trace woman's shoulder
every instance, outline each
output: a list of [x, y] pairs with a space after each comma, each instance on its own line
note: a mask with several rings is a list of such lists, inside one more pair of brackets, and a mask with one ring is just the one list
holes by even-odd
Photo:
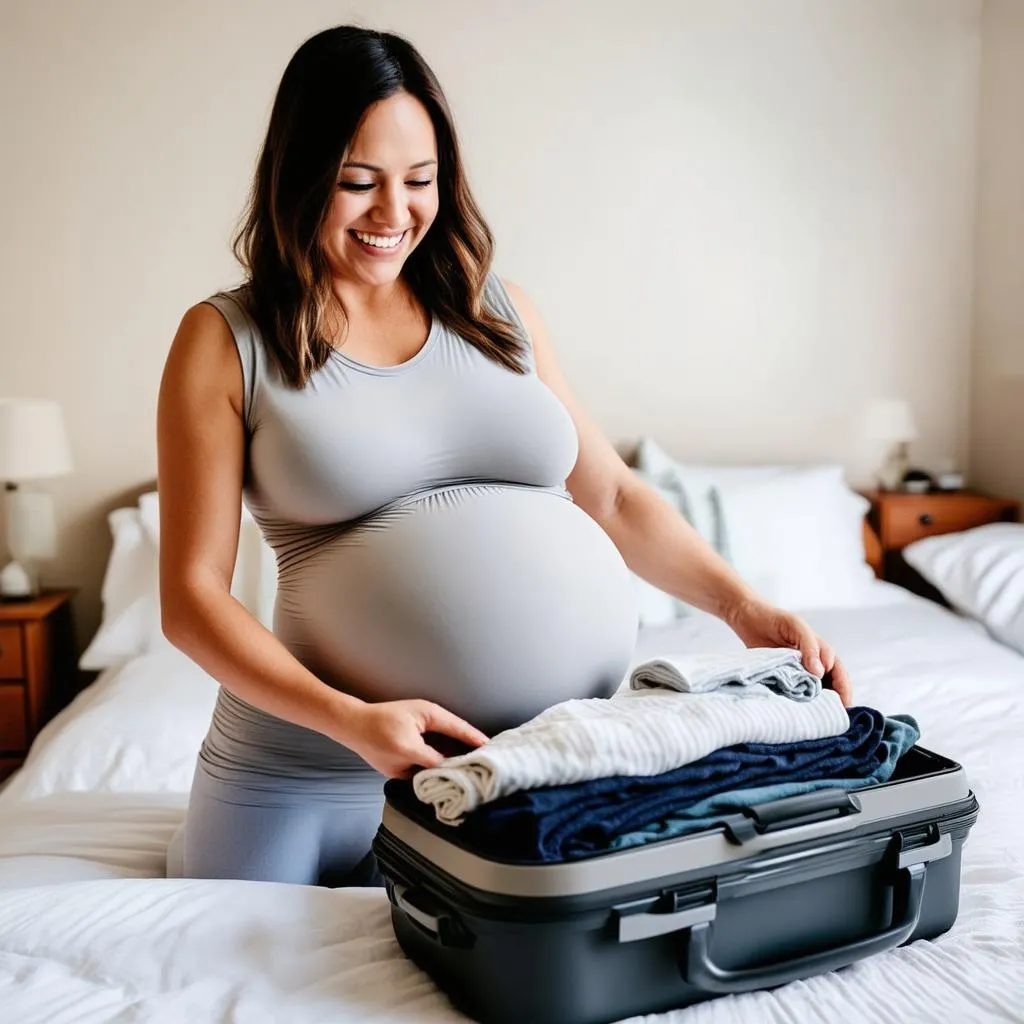
[[256, 332], [251, 299], [251, 286], [244, 284], [230, 289], [216, 291], [199, 300], [185, 312], [185, 319], [202, 331], [216, 333], [226, 340], [232, 340], [235, 345], [249, 346], [255, 339]]
[[202, 369], [211, 370], [230, 363], [231, 358], [238, 359], [234, 354], [235, 344], [233, 333], [229, 324], [221, 312], [207, 301], [202, 300], [189, 307], [182, 316], [172, 343], [172, 353], [197, 370]]
[[492, 273], [496, 286], [500, 287], [505, 294], [512, 303], [517, 306], [521, 304], [528, 305], [529, 301], [528, 297], [524, 289], [518, 284], [507, 277], [501, 276], [496, 273]]
[[483, 297], [485, 302], [490, 309], [506, 319], [511, 319], [514, 323], [518, 318], [518, 312], [511, 294], [514, 288], [509, 281], [494, 270], [489, 270], [485, 276], [483, 288]]
[[200, 301], [187, 308], [182, 316], [168, 351], [162, 376], [161, 391], [167, 395], [174, 395], [183, 401], [207, 401], [226, 394], [237, 408], [241, 409], [242, 372], [231, 328], [218, 310], [204, 301]]
[[532, 335], [537, 316], [536, 308], [525, 291], [520, 285], [506, 277], [500, 275], [494, 271], [488, 273], [486, 288], [494, 299], [492, 305], [499, 313], [523, 330], [529, 339]]
[[510, 281], [496, 270], [492, 269], [487, 271], [484, 280], [484, 296], [489, 299], [507, 300], [510, 293], [510, 287], [515, 287]]
[[223, 314], [225, 308], [236, 307], [247, 316], [251, 316], [252, 302], [252, 290], [250, 284], [242, 284], [231, 288], [219, 289], [196, 302], [192, 309], [203, 308], [219, 310]]
[[230, 369], [238, 363], [238, 349], [244, 348], [247, 337], [251, 337], [250, 317], [248, 311], [248, 287], [243, 285], [233, 288], [214, 292], [195, 302], [184, 311], [174, 338], [173, 347], [179, 357], [195, 367], [213, 370], [218, 367]]

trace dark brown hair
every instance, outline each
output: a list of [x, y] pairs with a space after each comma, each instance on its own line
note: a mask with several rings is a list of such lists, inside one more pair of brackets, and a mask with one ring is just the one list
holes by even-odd
[[325, 329], [328, 312], [334, 305], [329, 267], [320, 243], [321, 229], [333, 200], [341, 161], [369, 107], [403, 90], [423, 103], [433, 123], [438, 149], [439, 210], [431, 228], [407, 259], [402, 272], [416, 297], [430, 312], [489, 357], [516, 372], [523, 372], [523, 343], [513, 325], [493, 313], [483, 303], [483, 291], [493, 252], [493, 238], [468, 188], [449, 106], [434, 74], [410, 42], [391, 34], [342, 25], [316, 34], [302, 44], [287, 65], [277, 91], [244, 218], [234, 242], [234, 253], [247, 273], [250, 310], [284, 379], [299, 388], [331, 357]]

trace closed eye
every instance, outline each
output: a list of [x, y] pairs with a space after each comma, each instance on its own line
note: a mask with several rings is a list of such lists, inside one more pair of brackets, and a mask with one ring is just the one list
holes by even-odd
[[[358, 183], [342, 181], [338, 183], [338, 187], [347, 191], [358, 193], [364, 193], [375, 187], [374, 183]], [[405, 183], [410, 187], [417, 188], [425, 188], [433, 184], [432, 179], [426, 180], [418, 180]]]

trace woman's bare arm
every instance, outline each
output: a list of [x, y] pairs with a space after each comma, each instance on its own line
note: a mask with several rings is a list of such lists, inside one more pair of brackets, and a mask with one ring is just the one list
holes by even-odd
[[245, 447], [242, 413], [242, 370], [230, 331], [222, 316], [211, 306], [202, 303], [186, 312], [171, 347], [160, 386], [158, 405], [158, 486], [160, 498], [160, 592], [163, 630], [169, 640], [236, 695], [267, 712], [337, 738], [362, 702], [330, 687], [308, 670], [229, 592], [238, 543]]
[[542, 319], [521, 288], [505, 283], [530, 335], [539, 378], [559, 397], [573, 418], [579, 438], [579, 458], [566, 484], [575, 502], [603, 527], [633, 571], [659, 588], [722, 618], [749, 646], [774, 646], [799, 647], [809, 672], [831, 674], [831, 684], [847, 705], [853, 698], [848, 674], [830, 646], [796, 614], [774, 607], [759, 597], [725, 559], [693, 529], [680, 513], [630, 470], [573, 394], [560, 369]]

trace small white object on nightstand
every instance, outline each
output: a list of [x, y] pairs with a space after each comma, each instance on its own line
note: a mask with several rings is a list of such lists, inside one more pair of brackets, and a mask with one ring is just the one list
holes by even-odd
[[965, 486], [965, 475], [956, 469], [956, 464], [952, 458], [946, 457], [941, 460], [936, 477], [936, 486], [943, 491], [955, 491], [962, 490]]

